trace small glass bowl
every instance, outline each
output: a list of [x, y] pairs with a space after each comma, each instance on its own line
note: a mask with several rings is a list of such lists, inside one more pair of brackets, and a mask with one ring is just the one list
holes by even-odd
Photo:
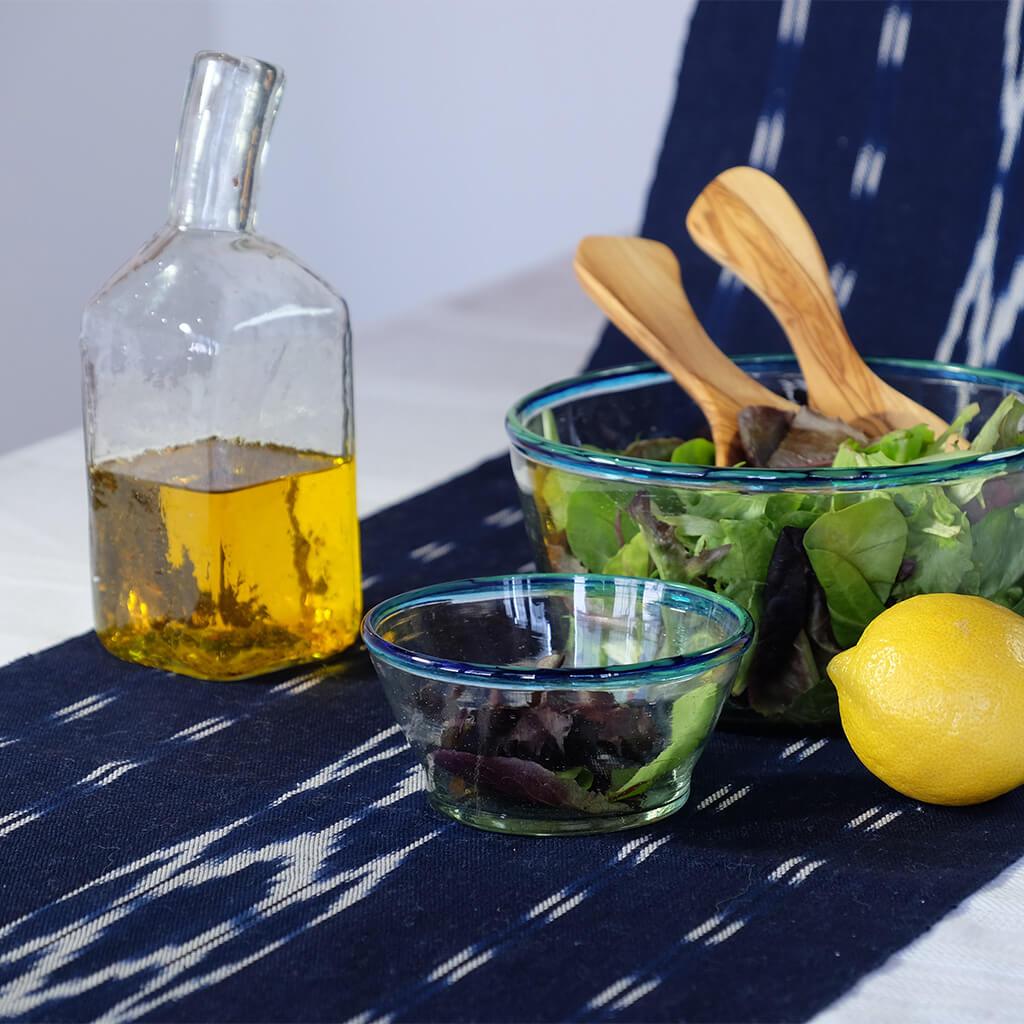
[[538, 835], [616, 831], [653, 822], [681, 808], [689, 795], [691, 772], [715, 724], [753, 632], [751, 617], [733, 601], [697, 588], [653, 580], [598, 575], [534, 574], [459, 581], [412, 591], [379, 604], [366, 615], [361, 632], [396, 718], [426, 771], [428, 797], [435, 808], [459, 821], [491, 831]]

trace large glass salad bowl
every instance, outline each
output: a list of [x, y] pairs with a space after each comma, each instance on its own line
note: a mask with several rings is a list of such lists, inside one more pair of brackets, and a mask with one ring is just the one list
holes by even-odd
[[[1024, 399], [1024, 378], [1004, 372], [905, 360], [870, 360], [872, 366], [886, 381], [949, 421], [976, 405], [961, 433], [976, 448], [937, 454], [903, 464], [886, 454], [847, 453], [844, 468], [766, 469], [741, 466], [725, 468], [670, 461], [678, 440], [708, 435], [701, 413], [670, 378], [653, 364], [641, 364], [565, 380], [525, 397], [510, 410], [507, 421], [514, 470], [538, 563], [543, 569], [658, 578], [702, 586], [733, 599], [752, 613], [758, 633], [733, 686], [730, 720], [815, 726], [837, 721], [836, 697], [824, 669], [833, 654], [854, 644], [867, 624], [886, 606], [923, 592], [975, 593], [1024, 613], [1024, 426], [1013, 396]], [[782, 356], [738, 357], [739, 365], [766, 386], [797, 401], [806, 400], [795, 359]], [[663, 453], [635, 442], [671, 437]]]

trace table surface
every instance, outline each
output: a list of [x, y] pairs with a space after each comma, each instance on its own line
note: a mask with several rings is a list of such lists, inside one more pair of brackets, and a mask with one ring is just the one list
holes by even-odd
[[[504, 449], [503, 414], [512, 401], [529, 390], [577, 371], [597, 335], [601, 319], [576, 287], [567, 257], [478, 291], [444, 300], [393, 321], [356, 330], [355, 351], [359, 506], [362, 516], [399, 501]], [[77, 429], [0, 456], [0, 665], [87, 630], [91, 625], [85, 482], [81, 433]], [[1024, 998], [1024, 865], [1021, 861], [816, 1018], [820, 1024], [865, 1020], [910, 1024], [937, 1020], [1017, 1021]]]

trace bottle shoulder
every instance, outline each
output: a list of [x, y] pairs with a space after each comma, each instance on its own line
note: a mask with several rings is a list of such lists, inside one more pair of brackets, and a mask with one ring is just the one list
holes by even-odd
[[89, 337], [93, 325], [119, 321], [127, 325], [157, 329], [157, 325], [205, 323], [207, 332], [238, 335], [248, 327], [266, 329], [277, 321], [290, 321], [289, 327], [316, 322], [318, 333], [329, 329], [342, 335], [348, 331], [348, 311], [344, 300], [328, 283], [277, 242], [253, 233], [167, 227], [157, 233], [103, 285], [88, 303], [83, 314], [83, 337]]

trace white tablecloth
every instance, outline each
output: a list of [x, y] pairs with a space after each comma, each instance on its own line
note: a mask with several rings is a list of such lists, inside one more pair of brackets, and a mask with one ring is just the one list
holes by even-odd
[[[567, 258], [480, 291], [445, 301], [384, 325], [355, 328], [359, 505], [363, 516], [423, 489], [504, 449], [503, 414], [512, 401], [527, 391], [577, 371], [597, 333], [601, 319], [575, 286]], [[91, 625], [84, 468], [81, 433], [75, 430], [0, 456], [0, 664], [87, 630]], [[820, 1024], [868, 1021], [930, 1024], [935, 1021], [1014, 1022], [1024, 1019], [1024, 864], [1017, 864], [818, 1017]]]

